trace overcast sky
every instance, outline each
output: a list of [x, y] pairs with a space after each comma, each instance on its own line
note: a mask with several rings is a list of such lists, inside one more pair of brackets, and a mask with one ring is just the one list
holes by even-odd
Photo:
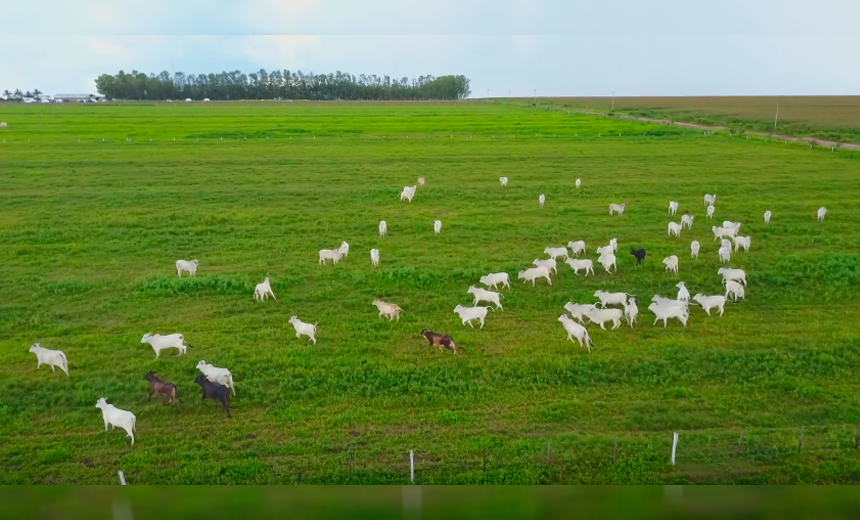
[[47, 93], [95, 91], [93, 79], [100, 74], [124, 71], [205, 73], [236, 69], [246, 72], [280, 69], [317, 73], [342, 72], [414, 77], [421, 75], [465, 74], [472, 80], [473, 97], [517, 95], [570, 96], [619, 95], [799, 95], [860, 94], [860, 69], [857, 65], [857, 51], [860, 47], [860, 0], [724, 0], [707, 3], [695, 0], [440, 0], [424, 3], [395, 0], [202, 0], [149, 0], [144, 8], [139, 4], [97, 0], [49, 1], [36, 4], [5, 2], [1, 10], [5, 24], [0, 42], [0, 89], [42, 90]]

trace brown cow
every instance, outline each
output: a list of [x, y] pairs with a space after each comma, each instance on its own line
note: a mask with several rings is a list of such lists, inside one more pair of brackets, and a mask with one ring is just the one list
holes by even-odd
[[443, 334], [433, 332], [426, 330], [422, 330], [421, 335], [427, 339], [431, 346], [438, 346], [440, 350], [447, 349], [453, 351], [455, 355], [459, 355], [455, 344], [453, 340], [450, 336]]
[[177, 388], [175, 384], [168, 382], [166, 382], [156, 377], [155, 372], [151, 371], [146, 374], [144, 379], [148, 380], [151, 385], [149, 396], [149, 401], [154, 394], [160, 394], [168, 397], [168, 401], [175, 406], [177, 406]]

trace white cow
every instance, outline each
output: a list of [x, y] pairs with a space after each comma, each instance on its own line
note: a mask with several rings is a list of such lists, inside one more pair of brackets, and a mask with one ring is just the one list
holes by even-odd
[[633, 325], [637, 320], [638, 313], [639, 313], [635, 298], [631, 296], [624, 309], [624, 314], [629, 326], [633, 329]]
[[612, 248], [612, 252], [617, 252], [618, 248], [618, 242], [617, 238], [611, 238], [609, 244]]
[[601, 329], [605, 330], [605, 323], [610, 320], [613, 324], [612, 330], [619, 328], [621, 324], [621, 320], [623, 316], [623, 312], [621, 309], [609, 308], [604, 308], [600, 309], [593, 305], [587, 309], [585, 316], [592, 322], [600, 325]]
[[691, 244], [691, 254], [692, 258], [698, 258], [700, 248], [700, 244], [697, 240], [693, 240]]
[[233, 380], [231, 372], [225, 368], [216, 367], [201, 359], [195, 367], [211, 382], [230, 388], [233, 395], [236, 394]]
[[435, 220], [434, 223], [434, 233], [436, 234], [440, 234], [442, 229], [442, 224], [441, 220]]
[[566, 259], [570, 257], [567, 252], [567, 248], [563, 247], [547, 247], [544, 251], [550, 258], [555, 259], [561, 257]]
[[572, 320], [568, 316], [562, 315], [557, 319], [563, 326], [567, 334], [567, 339], [571, 341], [575, 338], [579, 341], [581, 347], [585, 346], [590, 354], [591, 351], [591, 346], [593, 346], [593, 342], [588, 333], [586, 328]]
[[419, 177], [417, 181], [418, 185], [424, 186], [426, 183], [426, 177], [422, 176], [423, 177]]
[[604, 268], [607, 273], [611, 273], [610, 268], [614, 267], [616, 273], [617, 271], [616, 256], [612, 253], [607, 253], [601, 255], [598, 259], [598, 261]]
[[581, 323], [583, 322], [583, 318], [586, 314], [586, 312], [591, 305], [589, 304], [577, 304], [569, 302], [564, 305], [564, 309], [575, 319]]
[[586, 245], [585, 241], [580, 240], [578, 241], [572, 241], [568, 243], [568, 248], [570, 248], [571, 252], [574, 256], [579, 256], [580, 253], [585, 254], [586, 252]]
[[652, 303], [648, 308], [655, 315], [654, 326], [661, 318], [664, 322], [664, 329], [667, 325], [668, 319], [675, 318], [682, 322], [685, 327], [689, 316], [688, 311], [685, 307], [660, 305], [656, 303]]
[[738, 222], [728, 221], [724, 221], [721, 227], [734, 229], [738, 233], [742, 225], [742, 223]]
[[548, 259], [534, 259], [533, 265], [540, 267], [547, 267], [552, 273], [557, 274], [557, 261], [553, 258]]
[[672, 271], [676, 274], [678, 274], [679, 266], [679, 258], [675, 255], [671, 255], [662, 261], [666, 267], [666, 271]]
[[316, 344], [315, 334], [317, 330], [317, 324], [306, 323], [302, 321], [296, 316], [292, 316], [288, 321], [293, 325], [296, 332], [296, 337], [300, 339], [303, 336], [307, 336], [309, 340]]
[[481, 325], [481, 329], [483, 328], [487, 314], [489, 308], [483, 306], [465, 307], [461, 305], [457, 305], [454, 310], [454, 313], [458, 314], [464, 326], [467, 324], [473, 328], [472, 321], [479, 320]]
[[575, 187], [578, 189], [580, 189], [582, 183], [580, 178], [577, 178], [575, 181]]
[[585, 276], [588, 276], [589, 271], [593, 275], [595, 274], [593, 268], [593, 261], [589, 259], [572, 259], [572, 258], [565, 261], [574, 271], [576, 275], [581, 270], [585, 269]]
[[192, 276], [196, 275], [196, 271], [200, 261], [196, 260], [187, 261], [181, 259], [176, 261], [176, 267], [178, 275], [180, 278], [183, 271], [187, 271]]
[[624, 212], [626, 207], [626, 204], [615, 204], [613, 203], [609, 205], [609, 214], [610, 216], [616, 213], [619, 215], [623, 215]]
[[689, 214], [684, 214], [681, 218], [681, 223], [682, 227], [686, 227], [689, 229], [691, 229], [694, 220], [694, 216]]
[[41, 347], [40, 343], [36, 343], [30, 347], [29, 352], [36, 354], [37, 358], [37, 370], [43, 364], [48, 364], [51, 368], [52, 372], [54, 372], [56, 367], [58, 367], [69, 376], [68, 362], [66, 356], [62, 351], [49, 349]]
[[541, 208], [543, 208], [545, 203], [546, 198], [544, 194], [541, 194], [539, 197], [539, 204]]
[[387, 223], [385, 220], [381, 220], [378, 227], [379, 235], [380, 237], [384, 237], [387, 236]]
[[740, 282], [745, 285], [747, 284], [746, 279], [746, 274], [744, 270], [741, 269], [723, 268], [718, 269], [718, 274], [722, 275], [724, 279], [724, 283], [731, 281], [735, 281]]
[[679, 289], [677, 297], [677, 300], [685, 302], [688, 302], [690, 298], [690, 294], [686, 287], [684, 282], [682, 281], [675, 285]]
[[479, 281], [482, 284], [495, 289], [500, 283], [504, 287], [510, 288], [509, 275], [505, 272], [501, 272], [499, 273], [491, 273], [487, 275], [481, 277]]
[[497, 292], [490, 291], [480, 288], [471, 285], [467, 291], [474, 296], [474, 300], [473, 304], [476, 305], [481, 301], [494, 303], [498, 309], [503, 310], [500, 300], [501, 294]]
[[713, 206], [708, 206], [706, 214], [707, 218], [709, 219], [713, 218], [715, 211], [715, 207]]
[[506, 187], [508, 184], [508, 177], [504, 176], [499, 178], [502, 187]]
[[768, 224], [769, 223], [771, 219], [772, 213], [770, 210], [768, 210], [764, 212], [764, 220], [765, 224]]
[[723, 246], [718, 249], [719, 258], [720, 262], [725, 263], [730, 262], [731, 258], [731, 248]]
[[266, 277], [263, 282], [260, 283], [255, 286], [254, 295], [254, 299], [262, 301], [266, 299], [270, 296], [276, 300], [276, 298], [272, 290], [269, 277]]
[[825, 220], [828, 210], [824, 207], [823, 206], [817, 210], [817, 221], [821, 221]]
[[372, 261], [372, 266], [379, 266], [380, 258], [380, 251], [377, 249], [371, 249], [370, 253], [371, 263]]
[[724, 237], [732, 238], [737, 235], [737, 231], [733, 228], [729, 228], [716, 226], [712, 226], [712, 231], [714, 235], [714, 240], [720, 239]]
[[669, 222], [668, 227], [668, 234], [670, 237], [673, 235], [680, 238], [681, 231], [683, 227], [682, 225], [674, 222]]
[[676, 201], [670, 201], [669, 204], [669, 214], [675, 215], [677, 212], [679, 207], [679, 203]]
[[598, 255], [602, 256], [606, 254], [611, 254], [615, 251], [611, 243], [610, 245], [598, 247], [596, 251]]
[[737, 301], [740, 296], [741, 299], [745, 299], [745, 292], [744, 285], [735, 281], [726, 281], [726, 299], [731, 293], [734, 297], [734, 301]]
[[150, 344], [156, 354], [157, 359], [160, 355], [160, 351], [171, 348], [175, 348], [179, 351], [179, 355], [184, 355], [187, 351], [187, 346], [184, 342], [184, 335], [176, 333], [162, 336], [163, 335], [147, 333], [142, 337], [141, 344]]
[[723, 316], [724, 312], [724, 308], [726, 301], [726, 297], [722, 295], [707, 296], [700, 294], [696, 294], [693, 298], [710, 317], [710, 310], [713, 308], [718, 308], [720, 312], [719, 316]]
[[734, 245], [734, 251], [737, 252], [741, 246], [743, 247], [745, 252], [748, 252], [751, 245], [751, 236], [737, 236], [733, 238], [735, 242]]
[[350, 246], [345, 240], [338, 249], [339, 253], [340, 253], [341, 257], [348, 257]]
[[600, 290], [599, 290], [594, 293], [594, 297], [598, 298], [601, 307], [605, 307], [608, 305], [617, 305], [626, 306], [628, 295], [622, 292], [612, 293]]
[[105, 427], [105, 431], [108, 431], [108, 427], [119, 427], [127, 432], [127, 436], [131, 438], [131, 445], [134, 445], [134, 433], [136, 430], [136, 416], [132, 413], [128, 411], [120, 409], [111, 404], [107, 403], [105, 398], [99, 398], [95, 407], [101, 409], [103, 415], [103, 419]]
[[374, 299], [372, 303], [379, 311], [379, 317], [387, 317], [390, 321], [396, 318], [399, 322], [400, 315], [403, 311], [398, 305], [389, 303], [383, 301], [378, 299]]
[[705, 194], [704, 197], [704, 205], [709, 206], [714, 206], [717, 195], [715, 194]]
[[326, 265], [327, 260], [332, 260], [335, 265], [338, 263], [341, 257], [340, 249], [320, 249], [319, 252], [319, 264]]
[[536, 283], [536, 279], [541, 278], [545, 278], [550, 286], [552, 285], [550, 277], [550, 271], [545, 267], [534, 267], [525, 270], [518, 273], [518, 279], [523, 279], [525, 284], [528, 281], [532, 281], [534, 287]]
[[400, 194], [400, 201], [406, 200], [411, 203], [415, 195], [417, 187], [415, 185], [410, 187], [404, 187]]

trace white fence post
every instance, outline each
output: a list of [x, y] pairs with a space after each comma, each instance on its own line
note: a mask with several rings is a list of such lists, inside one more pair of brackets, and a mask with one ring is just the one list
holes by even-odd
[[127, 485], [124, 475], [121, 469], [120, 471], [119, 469], [118, 474], [121, 485]]
[[676, 464], [676, 454], [679, 437], [679, 433], [678, 432], [674, 432], [673, 439], [673, 443], [671, 457], [671, 462], [673, 466]]
[[410, 457], [410, 482], [414, 484], [414, 454], [412, 449], [409, 453]]

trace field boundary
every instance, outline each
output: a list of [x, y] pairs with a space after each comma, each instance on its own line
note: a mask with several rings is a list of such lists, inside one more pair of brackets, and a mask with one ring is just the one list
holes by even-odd
[[[826, 140], [821, 138], [813, 137], [794, 136], [767, 132], [756, 131], [722, 125], [708, 125], [674, 120], [667, 118], [654, 118], [582, 109], [572, 109], [566, 110], [549, 108], [553, 111], [614, 118], [617, 119], [639, 121], [711, 131], [724, 131], [794, 142], [802, 142], [822, 146], [852, 150], [860, 150], [860, 144]], [[515, 103], [495, 102], [501, 104], [507, 104], [540, 110], [542, 108], [532, 105]]]

